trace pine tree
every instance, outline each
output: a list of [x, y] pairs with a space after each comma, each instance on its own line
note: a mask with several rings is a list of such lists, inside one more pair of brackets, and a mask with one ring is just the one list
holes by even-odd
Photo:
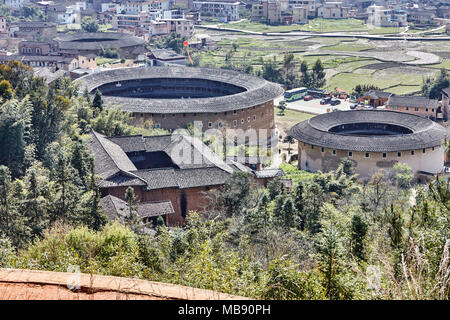
[[6, 237], [17, 247], [21, 247], [31, 240], [31, 234], [27, 217], [25, 216], [21, 207], [22, 200], [24, 197], [24, 188], [23, 184], [20, 180], [12, 181], [9, 169], [5, 166], [0, 166], [0, 237]]
[[359, 212], [353, 215], [351, 223], [351, 236], [352, 252], [357, 258], [361, 260], [365, 260], [364, 243], [365, 238], [368, 230], [368, 225], [364, 217]]
[[97, 89], [95, 93], [94, 98], [92, 104], [93, 107], [95, 111], [95, 115], [99, 114], [102, 110], [103, 112], [103, 101], [101, 92]]
[[298, 217], [299, 228], [303, 231], [305, 227], [305, 222], [306, 218], [304, 210], [305, 204], [303, 196], [304, 188], [303, 182], [300, 181], [294, 190], [294, 204]]
[[294, 227], [296, 221], [295, 220], [295, 211], [294, 204], [291, 198], [289, 196], [284, 203], [282, 208], [283, 214], [284, 227], [286, 228], [290, 228]]
[[76, 206], [80, 198], [81, 190], [72, 182], [76, 181], [76, 171], [72, 166], [66, 154], [61, 150], [57, 155], [56, 163], [53, 169], [53, 180], [55, 184], [56, 191], [54, 195], [51, 219], [53, 221], [60, 218], [71, 220], [77, 220], [78, 216]]
[[313, 85], [310, 73], [308, 70], [308, 64], [305, 62], [307, 61], [302, 61], [300, 68], [301, 75], [301, 85], [304, 87], [309, 87], [312, 85]]
[[317, 59], [312, 69], [312, 83], [314, 88], [320, 88], [324, 86], [326, 81], [325, 78], [325, 73], [323, 65], [320, 59]]
[[49, 194], [49, 181], [40, 163], [37, 163], [28, 169], [25, 176], [26, 194], [23, 207], [25, 213], [29, 219], [32, 234], [35, 236], [41, 236], [43, 231], [49, 224], [48, 208], [49, 204], [48, 202]]
[[20, 101], [13, 99], [6, 102], [0, 106], [0, 144], [1, 148], [0, 157], [0, 165], [6, 165], [10, 170], [11, 174], [15, 177], [23, 174], [24, 169], [23, 167], [25, 152], [27, 141], [30, 137], [30, 125], [31, 119], [30, 108], [31, 106], [28, 98], [25, 98]]

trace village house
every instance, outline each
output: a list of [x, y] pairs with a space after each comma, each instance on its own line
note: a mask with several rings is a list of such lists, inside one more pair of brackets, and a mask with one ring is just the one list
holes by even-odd
[[263, 8], [263, 19], [270, 24], [277, 24], [281, 23], [281, 13], [282, 13], [280, 1], [276, 0], [267, 0], [262, 2]]
[[343, 6], [343, 2], [325, 2], [321, 8], [321, 16], [325, 19], [346, 19], [348, 16], [348, 8]]
[[391, 95], [388, 99], [386, 105], [386, 110], [390, 110], [409, 113], [425, 117], [436, 121], [439, 105], [439, 101], [434, 99], [429, 99], [425, 97], [415, 96], [409, 96]]
[[0, 55], [0, 64], [6, 64], [10, 61], [19, 61], [25, 64], [35, 68], [42, 68], [40, 67], [53, 68], [59, 70], [72, 71], [80, 68], [90, 70], [97, 68], [96, 56], [84, 56], [80, 55], [72, 56], [50, 55], [34, 54], [28, 53], [23, 55]]
[[[229, 161], [225, 162], [198, 139], [193, 137], [180, 135], [170, 135], [146, 137], [141, 135], [116, 137], [107, 137], [92, 130], [88, 146], [94, 157], [95, 173], [101, 177], [99, 184], [102, 197], [113, 196], [103, 202], [120, 202], [114, 198], [125, 200], [125, 192], [128, 187], [132, 187], [138, 202], [138, 207], [143, 217], [152, 217], [163, 215], [167, 225], [172, 226], [182, 225], [190, 211], [201, 211], [209, 205], [206, 193], [210, 190], [219, 188], [224, 185], [235, 172], [244, 172], [253, 176], [257, 182], [258, 178], [249, 168], [236, 162]], [[154, 203], [164, 202], [164, 208], [151, 209], [158, 206]]]
[[32, 41], [44, 41], [53, 40], [57, 36], [56, 23], [48, 22], [17, 22], [12, 24], [13, 26], [17, 26], [17, 31], [14, 32], [13, 37], [21, 38]]
[[16, 9], [20, 9], [24, 6], [25, 0], [3, 0], [2, 3], [4, 5], [11, 8]]
[[377, 107], [385, 105], [391, 95], [393, 95], [392, 93], [386, 92], [379, 90], [371, 90], [365, 94], [362, 98], [363, 99], [367, 101], [368, 101], [368, 105], [375, 107]]
[[308, 23], [308, 7], [307, 7], [303, 5], [298, 5], [300, 6], [296, 6], [292, 7], [292, 21], [293, 23], [304, 24]]
[[95, 173], [103, 179], [98, 183], [103, 198], [102, 203], [110, 207], [112, 203], [116, 203], [119, 207], [123, 207], [123, 203], [119, 199], [125, 200], [125, 192], [128, 187], [132, 187], [137, 198], [139, 215], [146, 218], [152, 218], [162, 215], [167, 225], [172, 226], [182, 225], [190, 211], [200, 211], [208, 206], [207, 191], [222, 187], [235, 172], [243, 172], [252, 176], [257, 184], [265, 184], [269, 178], [285, 175], [282, 171], [278, 169], [263, 173], [256, 173], [244, 165], [230, 160], [226, 163], [216, 154], [198, 139], [193, 137], [180, 135], [172, 135], [145, 137], [140, 135], [134, 136], [112, 137], [108, 138], [92, 130], [88, 146], [94, 157]]
[[425, 26], [434, 25], [436, 24], [435, 17], [436, 19], [436, 14], [432, 12], [428, 11], [420, 10], [409, 10], [408, 13], [407, 17], [408, 21], [412, 23], [416, 26]]
[[408, 25], [407, 16], [407, 12], [403, 10], [396, 10], [388, 8], [381, 6], [372, 5], [367, 8], [368, 16], [367, 23], [378, 27], [402, 27]]
[[3, 16], [0, 16], [0, 36], [3, 37], [7, 37], [8, 35], [8, 28], [7, 17]]
[[[162, 19], [157, 22], [160, 22], [165, 23], [167, 26], [168, 34], [174, 32], [178, 34], [183, 37], [191, 37], [194, 31], [194, 24], [192, 20], [184, 19]], [[150, 34], [153, 35], [153, 29]], [[150, 27], [154, 26], [154, 24], [151, 24]], [[163, 28], [159, 29], [162, 30]]]
[[19, 54], [26, 55], [35, 55], [37, 56], [42, 55], [44, 56], [58, 53], [58, 43], [54, 41], [21, 41], [18, 45], [18, 50]]
[[163, 66], [169, 64], [185, 65], [186, 63], [186, 56], [177, 53], [171, 49], [151, 49], [151, 52], [147, 54], [147, 58], [149, 66]]
[[316, 0], [289, 0], [288, 5], [289, 3], [289, 8], [300, 7], [306, 7], [307, 9], [307, 18], [315, 18], [316, 16]]
[[193, 4], [194, 8], [200, 11], [203, 16], [212, 16], [218, 19], [223, 22], [227, 22], [239, 20], [239, 2], [214, 1], [194, 1]]

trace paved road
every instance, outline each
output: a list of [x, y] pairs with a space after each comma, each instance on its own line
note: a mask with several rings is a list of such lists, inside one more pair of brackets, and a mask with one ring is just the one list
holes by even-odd
[[[341, 110], [350, 110], [349, 106], [354, 103], [340, 99], [341, 102], [342, 103], [336, 106], [326, 105], [321, 105], [320, 102], [321, 99], [314, 99], [309, 101], [299, 100], [287, 103], [286, 106], [287, 109], [314, 114], [321, 114], [325, 113], [330, 112], [334, 109]], [[275, 99], [274, 103], [277, 105], [284, 98], [282, 97]]]

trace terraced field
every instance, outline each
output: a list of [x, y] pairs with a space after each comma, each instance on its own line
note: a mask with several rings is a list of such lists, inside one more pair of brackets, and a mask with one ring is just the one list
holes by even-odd
[[297, 71], [301, 62], [306, 61], [310, 67], [317, 59], [321, 59], [326, 70], [326, 89], [340, 88], [350, 92], [358, 84], [372, 84], [388, 91], [400, 94], [411, 94], [419, 92], [424, 78], [435, 75], [439, 72], [438, 69], [443, 68], [450, 70], [450, 41], [438, 41], [434, 42], [373, 40], [350, 38], [326, 38], [311, 36], [274, 36], [250, 35], [208, 30], [207, 32], [213, 40], [217, 40], [218, 50], [201, 52], [200, 65], [220, 67], [225, 65], [226, 54], [233, 50], [232, 56], [228, 55], [230, 63], [238, 65], [243, 63], [252, 65], [254, 73], [262, 69], [262, 60], [270, 59], [282, 67], [283, 59], [286, 52], [293, 52]]

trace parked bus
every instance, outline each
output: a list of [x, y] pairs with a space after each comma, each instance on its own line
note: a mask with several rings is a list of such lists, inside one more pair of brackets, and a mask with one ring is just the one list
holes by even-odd
[[303, 87], [299, 88], [297, 88], [285, 91], [284, 95], [285, 101], [290, 102], [290, 101], [294, 101], [302, 99], [306, 94], [307, 96], [307, 88]]

